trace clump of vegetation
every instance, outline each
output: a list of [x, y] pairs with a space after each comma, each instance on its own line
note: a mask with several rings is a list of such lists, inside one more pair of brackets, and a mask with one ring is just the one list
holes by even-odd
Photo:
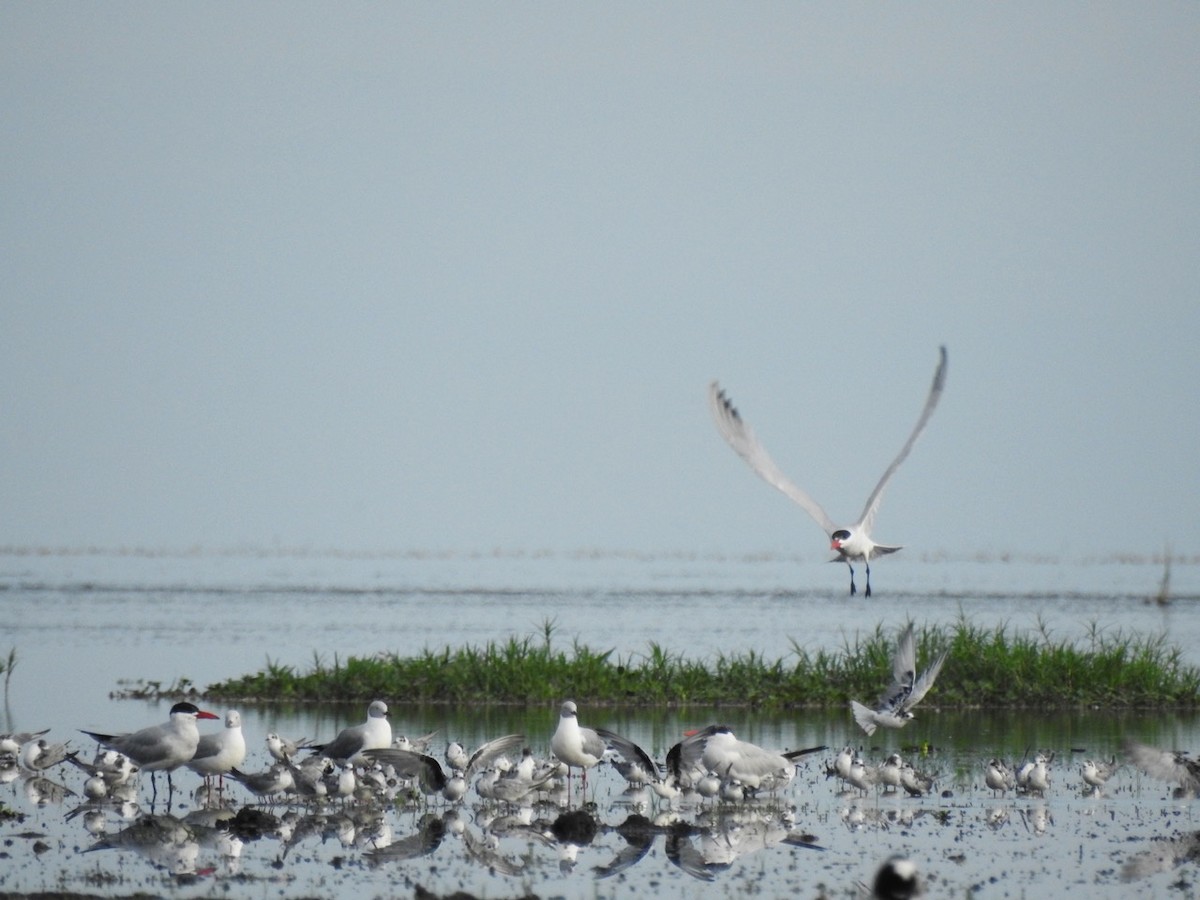
[[[795, 644], [789, 656], [772, 660], [754, 652], [691, 660], [651, 642], [645, 652], [624, 656], [574, 643], [559, 649], [552, 640], [553, 624], [546, 623], [540, 641], [533, 636], [454, 649], [428, 650], [413, 658], [389, 654], [327, 662], [316, 656], [308, 672], [269, 662], [261, 672], [209, 686], [203, 693], [207, 698], [247, 702], [367, 700], [386, 696], [390, 702], [528, 704], [573, 697], [582, 702], [648, 706], [708, 704], [779, 708], [841, 707], [851, 698], [874, 698], [889, 681], [896, 636], [882, 629], [833, 651], [809, 651]], [[930, 626], [918, 630], [918, 659], [929, 659], [948, 647], [950, 656], [926, 704], [950, 708], [1062, 708], [1097, 705], [1128, 708], [1200, 706], [1200, 669], [1183, 663], [1180, 649], [1167, 645], [1165, 638], [1105, 633], [1094, 626], [1081, 642], [1055, 639], [1044, 626], [1030, 634], [1013, 633], [1008, 627], [976, 628], [963, 619], [951, 627]]]

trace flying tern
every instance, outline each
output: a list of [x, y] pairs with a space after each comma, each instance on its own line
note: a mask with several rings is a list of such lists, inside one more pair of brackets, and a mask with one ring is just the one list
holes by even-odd
[[913, 627], [911, 621], [902, 634], [893, 661], [893, 678], [891, 684], [872, 709], [856, 701], [850, 701], [855, 719], [868, 735], [872, 735], [877, 727], [902, 728], [913, 716], [912, 709], [920, 702], [932, 686], [948, 656], [948, 651], [943, 652], [918, 678], [916, 670], [916, 654]]
[[188, 762], [195, 753], [200, 739], [196, 719], [218, 719], [215, 714], [201, 710], [190, 702], [179, 702], [171, 708], [169, 720], [165, 723], [145, 728], [136, 732], [116, 735], [82, 731], [104, 746], [122, 753], [143, 770], [151, 772], [153, 793], [152, 802], [156, 800], [157, 786], [153, 775], [158, 771], [167, 771], [168, 795], [172, 792], [171, 772]]
[[875, 557], [898, 551], [901, 547], [875, 543], [871, 537], [875, 517], [886, 486], [925, 428], [943, 392], [947, 368], [947, 350], [942, 345], [938, 365], [924, 406], [910, 435], [869, 496], [858, 520], [850, 525], [837, 525], [821, 505], [784, 475], [716, 381], [710, 384], [709, 395], [710, 408], [720, 434], [760, 477], [802, 507], [825, 532], [836, 555], [833, 561], [843, 561], [849, 566], [851, 578], [850, 595], [856, 594], [853, 562], [864, 563], [866, 574], [865, 596], [871, 596], [870, 561]]

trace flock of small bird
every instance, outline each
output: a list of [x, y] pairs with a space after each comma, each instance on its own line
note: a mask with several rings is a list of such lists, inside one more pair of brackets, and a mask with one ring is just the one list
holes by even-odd
[[[51, 769], [67, 765], [83, 772], [84, 809], [95, 811], [120, 802], [138, 813], [138, 773], [151, 772], [151, 816], [142, 816], [134, 830], [175, 828], [173, 817], [152, 816], [157, 797], [156, 773], [167, 775], [169, 811], [172, 774], [187, 768], [203, 780], [195, 795], [206, 805], [225, 805], [226, 778], [253, 796], [255, 804], [373, 809], [416, 802], [458, 808], [473, 790], [480, 803], [506, 812], [550, 806], [565, 820], [571, 814], [574, 776], [579, 775], [581, 800], [587, 801], [587, 775], [606, 763], [625, 780], [627, 791], [660, 810], [646, 834], [668, 834], [668, 858], [694, 877], [711, 880], [716, 870], [688, 843], [687, 809], [779, 810], [773, 799], [792, 783], [803, 764], [826, 747], [774, 751], [741, 739], [727, 726], [713, 725], [685, 733], [660, 762], [636, 743], [610, 730], [581, 726], [576, 702], [563, 702], [545, 759], [536, 758], [524, 734], [503, 735], [471, 750], [454, 741], [446, 743], [443, 760], [432, 755], [434, 733], [414, 739], [393, 735], [384, 700], [370, 703], [365, 722], [343, 729], [329, 741], [289, 740], [271, 732], [264, 742], [271, 763], [259, 771], [244, 771], [248, 748], [238, 711], [227, 711], [222, 729], [201, 735], [197, 722], [219, 718], [187, 701], [174, 704], [167, 722], [127, 734], [84, 733], [97, 742], [96, 754], [86, 761], [65, 743], [50, 743], [42, 732], [0, 736], [0, 784], [23, 774], [43, 782]], [[922, 771], [895, 751], [875, 765], [847, 745], [825, 767], [825, 776], [842, 781], [846, 798], [877, 792], [920, 797], [934, 793], [940, 773]], [[1016, 766], [992, 758], [983, 769], [984, 785], [993, 792], [1046, 796], [1055, 755], [1038, 753]], [[1130, 742], [1124, 748], [1125, 761], [1151, 776], [1172, 782], [1191, 796], [1200, 788], [1200, 764], [1182, 755]], [[912, 896], [919, 883], [911, 861], [893, 857], [880, 868], [874, 889], [876, 896]], [[407, 842], [379, 841], [366, 846], [373, 864], [429, 851], [438, 843], [424, 833]], [[1099, 793], [1122, 764], [1116, 759], [1084, 761], [1079, 771], [1084, 791]], [[754, 821], [778, 842], [820, 850], [813, 836], [796, 830], [784, 820]], [[849, 828], [867, 824], [870, 810], [852, 799], [842, 817]], [[892, 721], [877, 724], [897, 728], [908, 720], [894, 683], [884, 695], [893, 700]], [[500, 868], [506, 865], [487, 844], [474, 844], [475, 855]], [[892, 673], [899, 685], [920, 683], [907, 670]], [[911, 627], [902, 636], [897, 657], [908, 658]], [[647, 840], [622, 834], [644, 854]], [[672, 824], [684, 823], [685, 831], [668, 831]], [[928, 670], [936, 675], [942, 657]], [[810, 769], [811, 785], [821, 776]], [[96, 847], [116, 845], [108, 838]]]

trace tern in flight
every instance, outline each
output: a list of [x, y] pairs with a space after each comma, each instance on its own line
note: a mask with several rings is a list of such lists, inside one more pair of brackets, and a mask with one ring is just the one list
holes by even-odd
[[868, 736], [872, 735], [878, 726], [899, 729], [915, 716], [910, 710], [922, 700], [934, 683], [950, 651], [945, 651], [917, 678], [915, 638], [911, 621], [901, 635], [893, 661], [893, 675], [891, 684], [878, 701], [873, 709], [852, 700], [851, 706], [855, 719]]
[[912, 432], [871, 493], [857, 522], [848, 526], [837, 525], [817, 502], [783, 474], [717, 382], [712, 382], [709, 391], [710, 408], [720, 434], [760, 477], [802, 507], [826, 533], [830, 540], [831, 549], [837, 554], [833, 561], [843, 561], [849, 566], [851, 578], [850, 595], [856, 594], [853, 562], [863, 562], [866, 572], [865, 596], [871, 596], [870, 575], [870, 560], [875, 557], [895, 552], [902, 547], [877, 544], [870, 538], [873, 524], [885, 487], [909, 453], [928, 422], [941, 396], [945, 384], [947, 365], [947, 350], [943, 345], [940, 349], [940, 358], [927, 399]]

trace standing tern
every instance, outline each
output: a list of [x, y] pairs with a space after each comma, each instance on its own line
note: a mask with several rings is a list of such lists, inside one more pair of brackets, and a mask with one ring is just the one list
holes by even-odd
[[916, 654], [913, 627], [911, 621], [901, 636], [893, 661], [893, 681], [873, 709], [855, 701], [850, 702], [856, 720], [869, 737], [879, 726], [899, 729], [914, 717], [911, 709], [920, 702], [932, 686], [949, 654], [945, 650], [918, 678], [916, 671]]
[[364, 751], [390, 747], [392, 740], [392, 729], [387, 719], [388, 707], [383, 700], [375, 700], [369, 705], [367, 720], [361, 724], [345, 728], [329, 743], [322, 745], [311, 745], [308, 749], [319, 752], [324, 756], [340, 763], [355, 759]]
[[850, 595], [856, 594], [853, 562], [863, 562], [866, 573], [865, 596], [871, 596], [870, 563], [872, 558], [898, 551], [902, 547], [876, 544], [870, 537], [875, 518], [885, 488], [897, 469], [906, 458], [931, 417], [944, 389], [947, 367], [947, 350], [941, 346], [939, 361], [928, 396], [912, 432], [869, 496], [857, 522], [848, 526], [836, 525], [821, 505], [784, 475], [716, 381], [710, 384], [709, 395], [710, 408], [720, 434], [760, 477], [802, 507], [825, 532], [836, 555], [833, 561], [844, 561], [850, 570]]
[[144, 770], [152, 772], [152, 803], [156, 801], [157, 789], [155, 774], [158, 770], [167, 772], [169, 798], [173, 788], [171, 777], [172, 771], [187, 763], [195, 753], [200, 740], [197, 719], [219, 719], [215, 714], [201, 710], [190, 702], [179, 702], [171, 708], [169, 721], [160, 725], [151, 726], [135, 732], [117, 735], [112, 735], [80, 730], [101, 744], [123, 754]]
[[583, 786], [586, 790], [586, 772], [600, 761], [610, 745], [627, 760], [634, 760], [657, 777], [658, 767], [652, 758], [638, 745], [615, 733], [604, 729], [583, 728], [578, 723], [576, 702], [568, 700], [561, 705], [558, 725], [551, 739], [551, 750], [554, 756], [568, 767], [568, 781], [571, 768], [581, 768]]

